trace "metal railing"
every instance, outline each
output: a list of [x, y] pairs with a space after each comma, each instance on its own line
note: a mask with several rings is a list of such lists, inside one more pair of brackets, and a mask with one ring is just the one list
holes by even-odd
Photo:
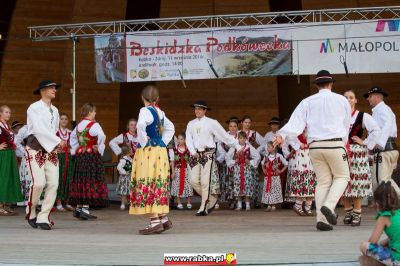
[[294, 24], [345, 21], [387, 19], [400, 19], [400, 6], [390, 6], [388, 7], [358, 8], [344, 9], [309, 10], [303, 11], [277, 12], [207, 16], [167, 18], [156, 19], [134, 20], [127, 20], [104, 22], [83, 23], [40, 26], [34, 26], [28, 27], [30, 38], [34, 41], [40, 41], [63, 40], [74, 38], [91, 38], [97, 35], [134, 32], [171, 30], [186, 29], [203, 29], [219, 27], [225, 28], [241, 26], [257, 26], [284, 23]]

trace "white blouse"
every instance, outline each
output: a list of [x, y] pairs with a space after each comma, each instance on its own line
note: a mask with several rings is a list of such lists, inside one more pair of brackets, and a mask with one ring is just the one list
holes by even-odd
[[[89, 134], [94, 137], [97, 137], [97, 141], [98, 149], [99, 152], [102, 156], [104, 154], [106, 137], [100, 125], [96, 121], [91, 127], [89, 131]], [[70, 136], [70, 138], [71, 154], [74, 155], [76, 151], [79, 147], [79, 143], [77, 135], [77, 130], [80, 132], [86, 128], [86, 126], [92, 121], [84, 119], [74, 128]]]
[[[240, 144], [239, 146], [244, 149], [243, 152], [246, 149], [250, 149], [250, 164], [255, 168], [257, 168], [260, 162], [261, 158], [259, 153], [253, 146], [249, 144], [246, 144], [242, 146]], [[233, 148], [229, 148], [231, 149], [227, 152], [226, 157], [225, 159], [228, 167], [231, 167], [235, 165], [236, 163], [234, 156], [237, 149]]]
[[[137, 125], [137, 140], [141, 147], [145, 147], [148, 142], [148, 137], [146, 131], [147, 126], [153, 123], [154, 119], [152, 114], [150, 110], [146, 107], [141, 107], [139, 115]], [[161, 120], [164, 119], [164, 123], [163, 127], [164, 129], [162, 135], [162, 140], [166, 146], [170, 142], [173, 137], [175, 132], [175, 128], [173, 123], [168, 119], [163, 111], [158, 108], [155, 108]]]
[[[122, 151], [120, 146], [118, 146], [124, 142], [123, 138], [123, 134], [119, 134], [118, 136], [112, 139], [109, 143], [109, 145], [113, 152], [118, 156]], [[134, 136], [128, 132], [126, 134], [129, 142], [132, 143], [138, 143], [138, 141], [137, 136]]]

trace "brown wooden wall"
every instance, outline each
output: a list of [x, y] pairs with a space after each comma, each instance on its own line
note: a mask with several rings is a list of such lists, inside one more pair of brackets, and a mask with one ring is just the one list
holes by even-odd
[[[71, 41], [32, 43], [28, 38], [27, 26], [124, 19], [127, 0], [57, 0], [17, 0], [9, 33], [10, 39], [7, 44], [3, 61], [0, 80], [1, 104], [9, 104], [13, 111], [12, 120], [25, 120], [25, 112], [29, 104], [37, 99], [31, 92], [42, 78], [50, 78], [63, 84], [55, 103], [61, 110], [71, 115], [71, 96], [69, 90], [72, 85], [70, 76], [71, 66]], [[267, 122], [271, 117], [286, 112], [278, 109], [278, 83], [276, 77], [266, 77], [262, 78], [246, 78], [186, 81], [188, 88], [184, 89], [180, 81], [158, 82], [161, 93], [161, 105], [176, 126], [178, 132], [183, 131], [188, 121], [194, 118], [193, 110], [189, 106], [197, 99], [206, 99], [213, 110], [208, 114], [223, 123], [231, 115], [241, 116], [247, 113], [253, 117], [254, 128], [262, 133], [267, 132]], [[81, 106], [84, 102], [90, 101], [98, 106], [98, 119], [104, 127], [109, 141], [126, 122], [118, 121], [120, 117], [119, 100], [120, 84], [96, 84], [94, 74], [93, 40], [81, 40], [78, 45], [77, 62], [77, 107]], [[262, 12], [270, 11], [269, 0], [255, 0], [251, 1], [233, 0], [161, 0], [160, 17], [171, 17], [205, 15]], [[335, 88], [340, 92], [350, 87], [360, 94], [366, 91], [374, 84], [380, 85], [391, 94], [387, 101], [397, 114], [400, 109], [400, 93], [396, 92], [399, 87], [400, 74], [378, 74], [376, 75], [356, 75], [349, 78], [339, 74]], [[302, 0], [302, 9], [343, 8], [369, 6], [397, 5], [398, 1], [390, 0]], [[369, 110], [364, 100], [360, 99], [360, 109]], [[131, 99], [135, 110], [140, 108], [137, 99]], [[315, 91], [310, 85], [310, 93]], [[293, 101], [288, 108], [297, 103]]]
[[[67, 41], [32, 43], [28, 38], [27, 26], [38, 25], [45, 25], [125, 19], [126, 0], [113, 0], [111, 6], [110, 1], [104, 0], [60, 0], [56, 1], [48, 0], [18, 0], [15, 9], [9, 34], [10, 38], [6, 47], [0, 81], [1, 98], [0, 103], [9, 105], [13, 112], [12, 120], [26, 121], [26, 110], [30, 103], [39, 99], [31, 93], [41, 80], [49, 78], [57, 82], [61, 82], [63, 86], [59, 91], [55, 104], [61, 112], [66, 112], [71, 118], [72, 114], [71, 108], [72, 104], [70, 90], [72, 86], [72, 80], [70, 75], [72, 68], [72, 56], [71, 43]], [[106, 133], [109, 137], [116, 134], [118, 129], [118, 116], [119, 84], [110, 84], [104, 85], [96, 83], [94, 73], [93, 40], [81, 40], [77, 46], [77, 105], [78, 109], [84, 103], [89, 101], [98, 106], [98, 114], [97, 118], [101, 123]], [[81, 118], [77, 109], [77, 119]]]

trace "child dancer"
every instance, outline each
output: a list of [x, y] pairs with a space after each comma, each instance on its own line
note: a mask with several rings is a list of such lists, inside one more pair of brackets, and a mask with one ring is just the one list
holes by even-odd
[[280, 178], [280, 174], [286, 170], [288, 163], [282, 155], [277, 153], [277, 148], [274, 147], [272, 142], [268, 142], [266, 146], [266, 155], [262, 162], [262, 166], [265, 177], [263, 190], [263, 194], [261, 202], [264, 204], [268, 204], [266, 211], [275, 211], [276, 207], [275, 205], [283, 202], [282, 190], [281, 185]]
[[[219, 142], [217, 148], [217, 161], [220, 167], [222, 168], [220, 172], [221, 188], [221, 200], [228, 201], [230, 205], [230, 209], [235, 209], [234, 186], [234, 166], [228, 167], [226, 161], [226, 155], [230, 148], [225, 144], [223, 142]], [[225, 122], [228, 124], [228, 129], [227, 133], [232, 136], [236, 139], [238, 138], [238, 125], [240, 120], [234, 116]]]
[[[59, 170], [59, 183], [57, 193], [56, 207], [57, 211], [64, 212], [65, 210], [72, 211], [74, 210], [72, 206], [67, 203], [64, 209], [62, 202], [68, 203], [69, 193], [69, 185], [71, 180], [71, 176], [74, 170], [74, 157], [71, 156], [70, 152], [70, 148], [69, 144], [62, 149], [58, 150]], [[67, 127], [69, 122], [68, 117], [65, 113], [60, 113], [60, 123], [56, 135], [67, 143], [69, 143], [70, 136], [71, 132]]]
[[180, 211], [184, 208], [181, 201], [182, 198], [187, 198], [187, 208], [192, 210], [192, 206], [190, 197], [193, 196], [193, 189], [189, 182], [189, 165], [188, 161], [190, 156], [190, 154], [187, 148], [185, 138], [185, 133], [180, 133], [177, 138], [179, 144], [174, 147], [174, 149], [169, 151], [170, 160], [172, 173], [171, 196], [174, 196], [177, 200], [177, 207]]
[[251, 144], [247, 143], [247, 136], [245, 132], [242, 131], [238, 133], [238, 138], [239, 144], [242, 148], [242, 152], [239, 153], [237, 149], [232, 148], [227, 152], [226, 160], [228, 167], [234, 167], [234, 195], [237, 199], [237, 206], [236, 210], [240, 211], [242, 208], [242, 197], [244, 197], [246, 205], [246, 211], [250, 210], [250, 198], [254, 195], [254, 191], [256, 187], [256, 180], [254, 177], [254, 173], [257, 168], [260, 161], [260, 157], [259, 153]]
[[127, 145], [122, 145], [121, 150], [121, 154], [122, 156], [117, 166], [117, 169], [119, 173], [119, 178], [117, 186], [116, 191], [121, 197], [121, 204], [120, 209], [121, 211], [125, 210], [127, 202], [127, 199], [130, 193], [130, 187], [129, 189], [132, 166], [131, 148], [131, 147]]
[[[360, 265], [400, 265], [400, 217], [399, 200], [397, 196], [395, 187], [398, 188], [394, 181], [383, 181], [377, 188], [374, 195], [378, 211], [377, 218], [377, 222], [375, 228], [368, 241], [362, 241], [360, 247], [362, 254], [360, 257]], [[381, 241], [379, 241], [383, 231], [389, 237]]]
[[[315, 183], [316, 176], [309, 155], [309, 148], [306, 139], [306, 134], [304, 131], [302, 134], [295, 138], [288, 140], [284, 145], [290, 145], [292, 150], [288, 168], [287, 191], [287, 195], [289, 199], [295, 199], [295, 204], [293, 209], [299, 216], [312, 216], [311, 207], [315, 192], [316, 181]], [[303, 206], [303, 201], [304, 203], [304, 209]]]
[[106, 207], [108, 204], [108, 191], [105, 178], [105, 172], [102, 157], [105, 147], [105, 141], [106, 137], [99, 123], [95, 121], [97, 107], [90, 103], [85, 103], [82, 108], [81, 113], [82, 119], [72, 132], [70, 138], [71, 152], [76, 155], [75, 164], [75, 168], [70, 185], [69, 196], [70, 194], [69, 202], [73, 205], [77, 205], [73, 213], [74, 217], [83, 220], [98, 218], [90, 213], [89, 207], [96, 208]]

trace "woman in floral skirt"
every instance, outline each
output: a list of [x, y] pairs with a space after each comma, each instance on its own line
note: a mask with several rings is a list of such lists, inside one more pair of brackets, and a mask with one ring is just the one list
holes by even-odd
[[144, 88], [141, 95], [145, 107], [141, 108], [138, 119], [137, 128], [138, 140], [139, 144], [134, 157], [132, 165], [132, 170], [131, 193], [130, 198], [131, 204], [129, 213], [133, 215], [142, 215], [147, 214], [150, 218], [150, 224], [138, 233], [145, 235], [160, 233], [173, 227], [167, 215], [169, 212], [169, 173], [170, 169], [169, 164], [168, 154], [166, 146], [173, 137], [175, 129], [173, 124], [165, 115], [165, 114], [157, 105], [159, 98], [158, 90], [155, 86], [149, 85]]

